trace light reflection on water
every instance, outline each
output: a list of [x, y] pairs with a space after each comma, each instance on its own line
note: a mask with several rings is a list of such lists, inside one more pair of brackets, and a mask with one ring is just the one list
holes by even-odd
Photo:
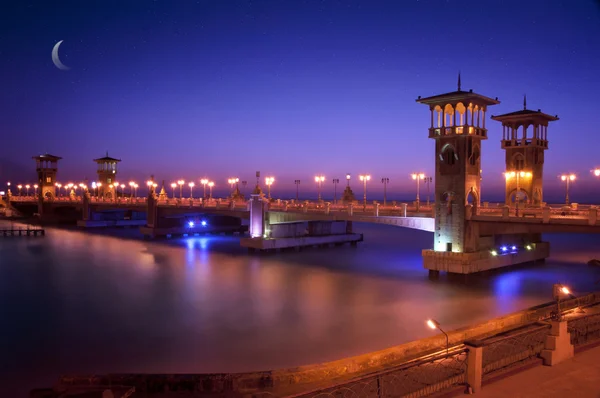
[[64, 230], [49, 230], [45, 238], [0, 240], [0, 322], [4, 330], [0, 346], [3, 359], [0, 373], [14, 382], [30, 374], [27, 385], [50, 385], [60, 373], [151, 372], [215, 372], [261, 370], [322, 362], [376, 350], [431, 335], [423, 320], [433, 316], [449, 330], [551, 300], [551, 284], [562, 281], [581, 293], [599, 288], [600, 270], [584, 264], [591, 258], [600, 257], [600, 249], [594, 244], [598, 236], [550, 235], [553, 258], [544, 265], [524, 266], [468, 278], [443, 276], [431, 282], [422, 268], [420, 250], [431, 246], [431, 234], [386, 226], [358, 225], [366, 240], [356, 248], [345, 247], [252, 257], [239, 247], [238, 237], [201, 236], [163, 242], [124, 239], [133, 232], [121, 231], [122, 238]]

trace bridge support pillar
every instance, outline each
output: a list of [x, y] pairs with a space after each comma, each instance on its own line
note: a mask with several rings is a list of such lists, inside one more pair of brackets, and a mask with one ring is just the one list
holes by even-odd
[[379, 216], [379, 209], [380, 205], [379, 203], [375, 203], [374, 206], [374, 216]]
[[250, 194], [251, 198], [249, 202], [250, 212], [249, 233], [252, 238], [262, 238], [266, 230], [265, 211], [265, 203], [262, 199], [259, 194]]

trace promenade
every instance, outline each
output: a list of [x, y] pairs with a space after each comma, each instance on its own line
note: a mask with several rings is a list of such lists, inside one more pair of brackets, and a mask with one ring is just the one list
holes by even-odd
[[[544, 366], [541, 361], [537, 362], [532, 366], [513, 370], [483, 383], [483, 388], [476, 395], [481, 398], [502, 398], [509, 397], [513, 398], [538, 397], [551, 398], [555, 397], [600, 398], [600, 344], [596, 344], [577, 350], [573, 358], [554, 366]], [[452, 397], [464, 396], [464, 392], [458, 392]]]

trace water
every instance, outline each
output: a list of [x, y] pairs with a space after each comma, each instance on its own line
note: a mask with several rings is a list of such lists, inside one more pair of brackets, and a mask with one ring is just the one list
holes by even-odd
[[162, 242], [148, 242], [131, 238], [136, 231], [121, 231], [118, 237], [49, 228], [45, 238], [0, 239], [0, 385], [2, 396], [23, 397], [31, 387], [50, 386], [60, 374], [126, 372], [229, 372], [271, 369], [323, 362], [377, 350], [431, 335], [423, 320], [432, 316], [449, 330], [551, 300], [552, 283], [566, 283], [577, 293], [599, 289], [600, 269], [584, 264], [591, 258], [600, 258], [597, 235], [547, 235], [552, 245], [552, 258], [545, 265], [516, 267], [469, 278], [449, 278], [443, 273], [438, 281], [430, 281], [421, 263], [420, 250], [431, 246], [431, 234], [389, 226], [356, 225], [354, 229], [365, 233], [365, 241], [357, 248], [343, 247], [268, 255], [248, 255], [236, 237], [195, 237]]

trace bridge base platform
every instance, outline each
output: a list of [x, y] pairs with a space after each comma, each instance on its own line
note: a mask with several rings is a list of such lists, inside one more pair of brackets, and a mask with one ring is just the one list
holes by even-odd
[[242, 238], [240, 242], [241, 246], [252, 250], [267, 251], [290, 248], [298, 248], [333, 244], [340, 245], [345, 243], [349, 243], [354, 246], [359, 242], [363, 241], [363, 234], [350, 233], [352, 234], [342, 234], [318, 236], [291, 237], [285, 238], [263, 238], [259, 237], [251, 238]]
[[550, 254], [550, 246], [548, 242], [539, 242], [528, 245], [529, 248], [519, 248], [515, 250], [507, 249], [505, 254], [500, 250], [494, 252], [493, 250], [487, 250], [469, 253], [444, 252], [431, 250], [422, 250], [424, 268], [436, 273], [442, 271], [450, 273], [465, 274], [475, 273], [508, 266], [538, 261], [546, 259]]

